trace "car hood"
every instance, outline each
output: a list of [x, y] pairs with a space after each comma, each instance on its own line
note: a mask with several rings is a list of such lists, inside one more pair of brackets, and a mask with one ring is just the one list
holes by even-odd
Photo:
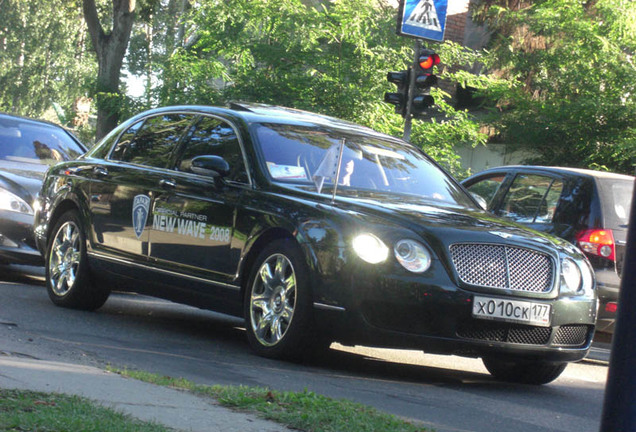
[[399, 196], [388, 194], [378, 195], [373, 196], [349, 198], [345, 196], [338, 197], [335, 205], [350, 212], [359, 213], [360, 218], [370, 225], [377, 221], [378, 225], [389, 223], [397, 224], [418, 234], [431, 244], [435, 244], [447, 246], [453, 243], [469, 242], [509, 244], [543, 250], [548, 253], [556, 249], [564, 253], [579, 253], [571, 244], [557, 237], [529, 229], [521, 225], [496, 217], [483, 210], [471, 209], [425, 198]]
[[0, 186], [4, 187], [29, 202], [39, 194], [44, 176], [49, 166], [40, 164], [16, 163], [0, 160]]

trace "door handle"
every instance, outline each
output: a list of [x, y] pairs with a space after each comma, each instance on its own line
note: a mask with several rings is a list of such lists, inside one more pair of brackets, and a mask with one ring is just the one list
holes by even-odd
[[172, 189], [176, 188], [177, 185], [175, 181], [171, 179], [161, 179], [159, 182], [159, 184], [162, 188], [167, 189]]

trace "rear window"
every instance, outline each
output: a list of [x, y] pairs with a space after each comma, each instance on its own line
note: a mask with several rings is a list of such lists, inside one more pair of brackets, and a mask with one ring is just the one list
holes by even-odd
[[622, 228], [626, 229], [628, 224], [633, 193], [634, 181], [628, 179], [624, 180], [618, 179], [605, 179], [599, 182], [604, 218], [606, 227], [612, 229]]
[[0, 123], [0, 160], [15, 162], [51, 165], [57, 162], [74, 159], [83, 154], [84, 150], [68, 133], [62, 129], [51, 125], [43, 124], [36, 124], [28, 122], [2, 119]]

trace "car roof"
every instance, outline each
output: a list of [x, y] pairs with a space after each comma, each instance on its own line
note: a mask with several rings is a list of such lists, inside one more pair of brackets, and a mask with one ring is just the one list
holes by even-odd
[[480, 176], [484, 174], [505, 171], [518, 170], [544, 172], [560, 174], [572, 174], [585, 177], [592, 177], [598, 179], [604, 179], [627, 180], [634, 181], [634, 176], [632, 176], [616, 173], [569, 167], [543, 166], [535, 165], [509, 165], [490, 168], [480, 172], [470, 177]]
[[45, 120], [31, 118], [18, 115], [0, 112], [0, 119], [7, 119], [21, 122], [22, 123], [26, 122], [35, 124], [46, 125], [56, 127], [61, 129], [65, 129], [64, 127], [58, 124]]
[[223, 114], [242, 119], [245, 123], [270, 123], [289, 124], [303, 126], [323, 126], [380, 137], [396, 141], [402, 141], [395, 137], [378, 132], [370, 128], [329, 116], [292, 108], [264, 104], [240, 102], [230, 102], [228, 107], [221, 107], [202, 105], [167, 106], [147, 111], [134, 117], [138, 118], [150, 114], [171, 111], [180, 111], [216, 114]]

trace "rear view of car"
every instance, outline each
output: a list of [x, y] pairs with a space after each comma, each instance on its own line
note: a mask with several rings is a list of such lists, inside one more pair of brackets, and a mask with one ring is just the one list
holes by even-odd
[[34, 216], [34, 204], [41, 186], [44, 174], [50, 165], [59, 162], [73, 159], [85, 152], [85, 147], [66, 130], [53, 124], [0, 113], [0, 263], [10, 263], [40, 265], [44, 262], [34, 243], [32, 231]]
[[634, 184], [634, 178], [628, 176], [606, 175], [600, 175], [594, 178], [596, 193], [592, 203], [599, 207], [599, 217], [590, 220], [586, 228], [578, 230], [575, 234], [575, 244], [585, 252], [595, 271], [601, 304], [598, 320], [598, 331], [613, 332], [614, 324], [618, 305], [616, 301], [624, 262], [630, 207]]

